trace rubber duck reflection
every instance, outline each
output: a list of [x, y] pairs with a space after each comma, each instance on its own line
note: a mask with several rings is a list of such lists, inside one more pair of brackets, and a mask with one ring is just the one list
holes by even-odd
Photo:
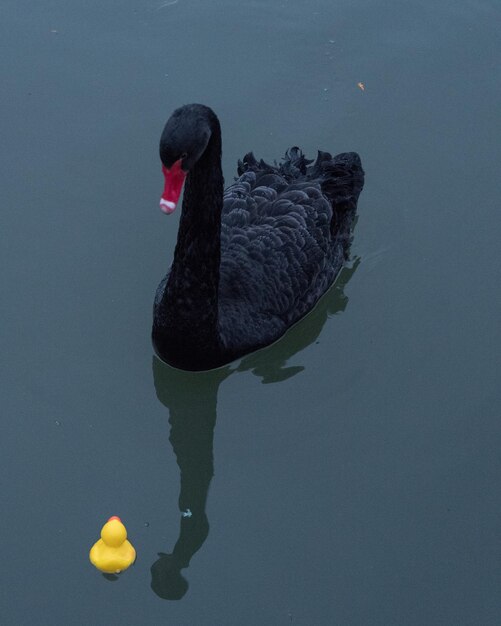
[[288, 360], [317, 339], [327, 318], [345, 309], [348, 301], [343, 289], [361, 262], [357, 258], [350, 268], [344, 268], [335, 284], [306, 318], [288, 331], [287, 335], [275, 344], [246, 357], [236, 366], [232, 365], [212, 371], [196, 373], [177, 370], [161, 362], [157, 357], [153, 357], [153, 374], [156, 393], [160, 402], [169, 409], [169, 422], [171, 426], [169, 439], [175, 453], [181, 476], [179, 507], [181, 514], [179, 537], [171, 553], [159, 553], [159, 558], [151, 567], [151, 588], [160, 598], [179, 601], [186, 593], [189, 586], [181, 571], [189, 567], [191, 559], [203, 544], [209, 534], [209, 524], [205, 510], [210, 483], [214, 472], [213, 449], [214, 429], [216, 424], [218, 391], [221, 383], [233, 373], [250, 370], [265, 383], [278, 383], [304, 370], [303, 366], [287, 366]]

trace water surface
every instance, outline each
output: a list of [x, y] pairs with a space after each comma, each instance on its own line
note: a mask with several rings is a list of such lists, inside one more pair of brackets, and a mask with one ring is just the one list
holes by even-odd
[[[1, 100], [3, 128], [1, 285], [2, 289], [2, 558], [0, 584], [2, 624], [287, 625], [492, 625], [500, 623], [499, 515], [500, 295], [497, 105], [500, 96], [498, 2], [417, 2], [297, 0], [204, 3], [200, 0], [66, 3], [3, 0], [1, 28], [4, 45]], [[162, 183], [156, 143], [166, 118], [175, 107], [195, 100], [215, 108], [222, 121], [225, 177], [230, 182], [245, 151], [273, 161], [295, 144], [313, 157], [317, 149], [360, 152], [367, 176], [349, 265], [319, 307], [278, 344], [216, 372], [194, 375], [174, 371], [153, 358], [149, 337], [153, 294], [172, 257], [179, 214], [167, 218], [156, 208]], [[88, 552], [104, 521], [113, 513], [122, 516], [139, 556], [135, 566], [114, 581], [103, 578], [88, 562]]]

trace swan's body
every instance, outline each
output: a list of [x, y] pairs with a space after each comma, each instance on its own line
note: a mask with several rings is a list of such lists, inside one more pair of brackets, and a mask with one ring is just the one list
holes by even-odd
[[[363, 171], [357, 153], [344, 153], [333, 158], [322, 151], [312, 166], [297, 148], [290, 149], [282, 165], [274, 167], [258, 161], [249, 153], [238, 166], [239, 178], [223, 193], [223, 179], [221, 171], [221, 141], [219, 123], [214, 113], [203, 105], [190, 105], [176, 110], [165, 127], [160, 146], [160, 152], [167, 179], [178, 163], [187, 176], [178, 240], [171, 269], [158, 288], [154, 308], [153, 343], [160, 358], [178, 368], [192, 370], [204, 370], [220, 366], [275, 341], [293, 324], [308, 312], [334, 281], [348, 254], [357, 200], [363, 185]], [[176, 201], [162, 200], [169, 208]]]

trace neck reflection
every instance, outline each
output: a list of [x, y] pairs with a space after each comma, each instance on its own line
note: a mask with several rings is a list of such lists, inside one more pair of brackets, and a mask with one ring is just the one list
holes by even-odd
[[160, 598], [175, 600], [183, 597], [188, 588], [188, 583], [180, 571], [188, 567], [192, 557], [200, 548], [208, 536], [209, 526], [205, 510], [209, 487], [214, 472], [213, 455], [213, 439], [216, 420], [217, 394], [220, 383], [232, 372], [228, 367], [203, 373], [192, 373], [174, 369], [153, 357], [153, 371], [155, 388], [159, 401], [169, 409], [169, 422], [171, 426], [169, 440], [172, 446], [180, 470], [181, 484], [178, 504], [181, 512], [180, 533], [172, 553], [168, 554], [160, 553], [159, 558], [151, 567], [152, 580], [151, 587]]

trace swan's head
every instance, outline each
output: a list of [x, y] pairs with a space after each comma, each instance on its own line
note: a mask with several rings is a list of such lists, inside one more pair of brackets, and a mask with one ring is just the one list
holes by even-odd
[[160, 139], [160, 156], [165, 181], [163, 194], [160, 203], [160, 207], [165, 213], [169, 214], [173, 212], [179, 199], [186, 176], [204, 153], [211, 135], [209, 109], [202, 105], [186, 105], [174, 111], [165, 126]]

